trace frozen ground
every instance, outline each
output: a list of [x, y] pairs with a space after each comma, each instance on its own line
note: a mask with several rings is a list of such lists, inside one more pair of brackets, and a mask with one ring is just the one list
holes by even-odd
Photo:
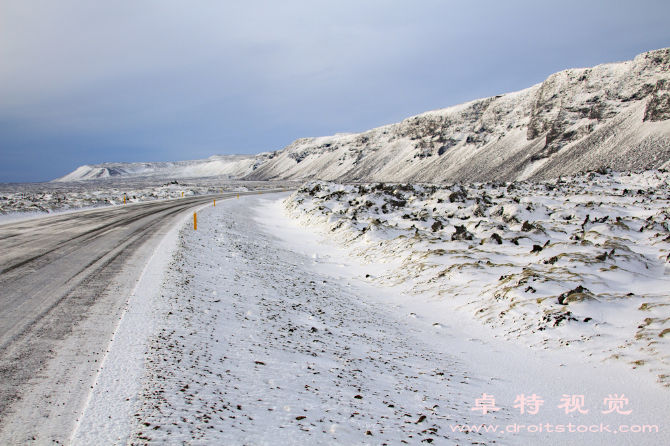
[[[668, 393], [652, 373], [636, 371], [623, 361], [602, 361], [577, 348], [542, 348], [507, 339], [505, 328], [482, 323], [441, 294], [428, 289], [418, 292], [416, 276], [394, 281], [375, 279], [399, 272], [403, 259], [392, 255], [361, 256], [362, 250], [354, 244], [336, 246], [320, 227], [308, 228], [286, 216], [283, 202], [275, 196], [226, 201], [200, 211], [197, 232], [187, 222], [174, 237], [175, 248], [164, 276], [136, 294], [128, 308], [144, 308], [141, 316], [124, 317], [115, 336], [136, 344], [132, 355], [124, 354], [128, 344], [113, 343], [76, 436], [75, 443], [262, 444], [539, 444], [663, 444], [667, 437]], [[535, 395], [544, 401], [537, 414], [521, 413], [514, 401], [521, 395]], [[607, 411], [606, 398], [616, 395], [628, 398], [621, 411], [633, 411], [627, 415]], [[499, 410], [483, 414], [474, 409], [484, 393], [492, 395]], [[559, 407], [563, 398], [583, 395], [582, 412]], [[621, 426], [658, 426], [658, 433], [620, 433]], [[121, 378], [144, 355], [144, 377]], [[570, 426], [605, 426], [605, 432], [568, 432]], [[291, 207], [303, 194], [286, 199], [286, 206]], [[541, 432], [527, 432], [529, 426], [544, 426]], [[566, 432], [554, 432], [560, 424]]]
[[149, 179], [131, 179], [126, 180], [74, 182], [0, 184], [0, 221], [5, 221], [35, 217], [53, 213], [58, 213], [90, 208], [123, 204], [125, 198], [127, 203], [132, 203], [197, 195], [216, 194], [222, 191], [237, 191], [260, 190], [282, 187], [295, 187], [296, 183], [284, 182], [265, 182], [219, 180], [205, 178], [181, 179], [168, 182]]
[[[464, 318], [475, 318], [498, 336], [519, 341], [534, 348], [578, 350], [593, 361], [621, 361], [652, 375], [663, 385], [670, 386], [670, 220], [670, 175], [666, 172], [650, 171], [634, 174], [597, 172], [544, 183], [519, 182], [458, 185], [440, 188], [406, 185], [345, 186], [325, 183], [311, 183], [300, 189], [287, 204], [288, 211], [303, 224], [321, 229], [335, 244], [350, 248], [359, 261], [371, 264], [367, 281], [442, 301], [447, 309], [461, 313]], [[371, 270], [380, 262], [388, 266], [379, 272]]]

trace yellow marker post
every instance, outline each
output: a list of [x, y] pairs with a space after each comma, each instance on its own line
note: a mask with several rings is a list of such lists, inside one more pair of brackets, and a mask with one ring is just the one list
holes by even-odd
[[237, 196], [237, 199], [239, 199], [239, 193]]
[[259, 191], [259, 195], [261, 195], [261, 191]]
[[182, 197], [184, 197], [184, 192], [182, 192]]
[[216, 205], [216, 200], [214, 197], [213, 204], [214, 208]]
[[194, 230], [197, 230], [197, 214], [194, 212], [193, 218]]
[[124, 197], [124, 204], [126, 204], [126, 198], [124, 195], [123, 199]]

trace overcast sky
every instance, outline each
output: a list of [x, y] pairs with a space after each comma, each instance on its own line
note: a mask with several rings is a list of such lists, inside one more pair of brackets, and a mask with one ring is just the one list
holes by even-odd
[[348, 0], [327, 1], [117, 0], [104, 2], [87, 0], [1, 0], [0, 5], [0, 182], [49, 181], [82, 165], [106, 162], [166, 161], [206, 158], [214, 154], [253, 153], [280, 149], [300, 137], [363, 131], [427, 111], [489, 96], [524, 89], [560, 70], [631, 59], [641, 52], [670, 46], [670, 3], [666, 1], [520, 0], [406, 1]]

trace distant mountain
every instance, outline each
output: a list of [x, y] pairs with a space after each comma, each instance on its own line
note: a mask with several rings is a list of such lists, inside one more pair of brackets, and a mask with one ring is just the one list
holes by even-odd
[[55, 180], [57, 182], [64, 182], [121, 178], [154, 179], [162, 180], [184, 178], [221, 177], [233, 179], [245, 177], [277, 152], [270, 152], [265, 154], [255, 155], [216, 155], [204, 160], [198, 160], [174, 162], [115, 163], [104, 163], [96, 165], [85, 165], [66, 175]]
[[412, 117], [400, 122], [361, 133], [298, 139], [284, 149], [255, 156], [221, 157], [178, 163], [143, 163], [84, 166], [57, 181], [83, 180], [93, 176], [134, 175], [160, 175], [164, 172], [198, 173], [198, 176], [227, 175], [231, 178], [258, 180], [298, 180], [317, 179], [343, 181], [427, 182], [454, 181], [502, 181], [551, 178], [606, 166], [618, 170], [670, 168], [670, 47], [641, 54], [632, 61], [599, 65], [593, 68], [569, 69], [552, 75], [542, 83], [521, 91], [478, 100]]

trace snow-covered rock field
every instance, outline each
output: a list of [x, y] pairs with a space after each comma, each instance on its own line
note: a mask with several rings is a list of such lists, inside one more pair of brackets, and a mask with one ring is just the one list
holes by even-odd
[[8, 220], [76, 210], [123, 204], [124, 200], [128, 203], [133, 203], [198, 195], [215, 194], [222, 192], [243, 191], [281, 187], [290, 187], [294, 184], [273, 182], [232, 181], [197, 178], [193, 179], [165, 182], [153, 180], [99, 181], [60, 183], [38, 183], [0, 184], [0, 220]]
[[643, 373], [652, 373], [660, 385], [670, 387], [670, 191], [668, 172], [617, 173], [601, 171], [550, 181], [534, 182], [458, 184], [444, 187], [392, 184], [344, 185], [322, 182], [309, 182], [286, 201], [286, 211], [304, 225], [317, 227], [339, 246], [351, 248], [352, 255], [371, 265], [387, 264], [380, 272], [365, 274], [367, 280], [379, 286], [393, 288], [443, 302], [447, 309], [480, 321], [484, 330], [494, 330], [497, 336], [512, 339], [538, 349], [565, 349], [579, 352], [592, 361], [622, 361]]

